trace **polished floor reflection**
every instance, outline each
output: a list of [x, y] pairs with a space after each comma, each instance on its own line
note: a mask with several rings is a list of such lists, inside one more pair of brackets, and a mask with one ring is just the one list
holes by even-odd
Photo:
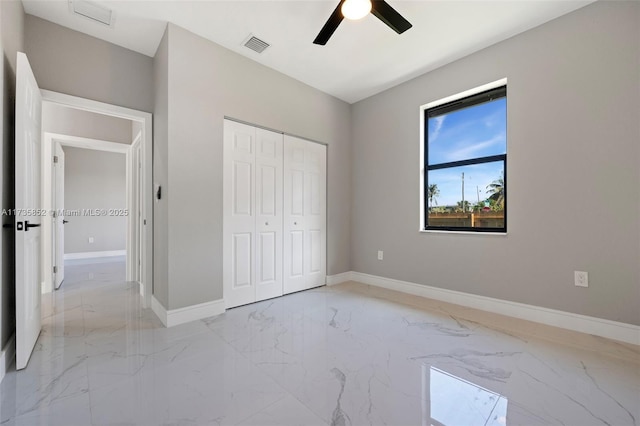
[[540, 424], [589, 425], [634, 425], [640, 422], [640, 348], [629, 345], [353, 283], [321, 288], [234, 309], [220, 316], [165, 329], [150, 311], [140, 310], [136, 287], [124, 281], [123, 261], [69, 265], [63, 287], [52, 296], [45, 313], [44, 328], [27, 369], [8, 373], [1, 385], [0, 425], [257, 425], [536, 425]]

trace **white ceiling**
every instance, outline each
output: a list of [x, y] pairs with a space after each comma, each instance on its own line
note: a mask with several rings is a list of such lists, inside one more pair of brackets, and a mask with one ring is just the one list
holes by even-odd
[[[314, 1], [305, 0], [209, 1], [162, 0], [120, 1], [103, 0], [98, 2], [113, 9], [116, 15], [115, 25], [110, 28], [70, 13], [67, 0], [23, 0], [25, 12], [153, 57], [167, 22], [171, 22], [267, 66], [350, 103], [356, 102], [438, 67], [589, 4], [595, 0], [413, 0], [386, 0], [414, 26], [402, 35], [398, 35], [371, 14], [359, 22], [344, 20], [326, 46], [313, 45], [313, 40], [337, 4], [338, 0]], [[272, 45], [261, 54], [257, 54], [242, 45], [250, 33]]]

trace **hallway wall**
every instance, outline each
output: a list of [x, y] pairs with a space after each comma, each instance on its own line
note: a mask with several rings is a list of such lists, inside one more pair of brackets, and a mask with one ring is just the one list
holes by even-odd
[[153, 68], [152, 58], [107, 42], [30, 15], [26, 15], [24, 38], [25, 50], [30, 60], [36, 78], [41, 88], [130, 108], [149, 112], [153, 111], [153, 86], [152, 82]]
[[[66, 146], [62, 148], [65, 153], [65, 210], [80, 211], [84, 209], [96, 209], [117, 210], [126, 208], [126, 171], [125, 154], [70, 147]], [[65, 226], [65, 254], [91, 252], [126, 250], [127, 217], [114, 215], [98, 216], [81, 215], [76, 217], [71, 216], [67, 217], [68, 222]], [[94, 242], [89, 244], [88, 237], [94, 237]]]

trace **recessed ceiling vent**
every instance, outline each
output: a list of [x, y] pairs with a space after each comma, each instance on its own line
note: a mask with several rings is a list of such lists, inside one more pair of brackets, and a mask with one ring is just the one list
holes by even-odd
[[85, 0], [69, 0], [69, 10], [73, 13], [82, 17], [107, 26], [112, 27], [114, 20], [114, 14], [112, 10], [99, 4]]
[[262, 53], [265, 49], [269, 47], [270, 45], [264, 41], [252, 35], [250, 35], [248, 39], [244, 42], [244, 46], [258, 53]]

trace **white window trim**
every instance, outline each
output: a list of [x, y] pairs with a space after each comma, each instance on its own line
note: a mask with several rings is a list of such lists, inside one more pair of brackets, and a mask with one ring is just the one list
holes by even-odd
[[491, 82], [450, 96], [436, 100], [420, 106], [419, 113], [420, 114], [419, 121], [420, 124], [419, 135], [419, 193], [420, 206], [419, 211], [419, 233], [426, 233], [451, 234], [472, 235], [507, 235], [507, 232], [471, 232], [443, 230], [425, 230], [425, 219], [424, 179], [425, 168], [424, 159], [424, 128], [425, 124], [424, 115], [425, 110], [480, 93], [486, 91], [507, 85], [507, 77]]

